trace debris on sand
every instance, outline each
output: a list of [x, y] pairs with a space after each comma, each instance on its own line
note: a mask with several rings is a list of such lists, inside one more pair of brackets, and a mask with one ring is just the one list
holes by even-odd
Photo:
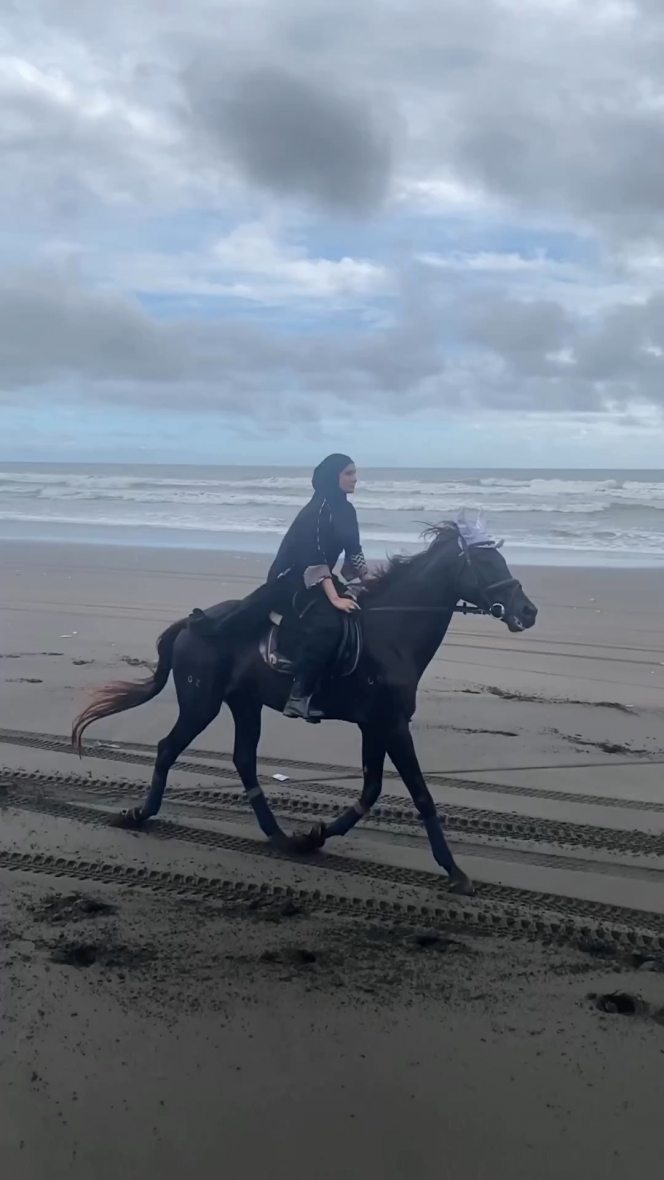
[[597, 1008], [602, 1012], [613, 1015], [626, 1015], [630, 1016], [637, 1015], [644, 1016], [650, 1014], [650, 1006], [638, 995], [624, 991], [616, 991], [609, 993], [589, 993], [588, 998], [592, 1000]]
[[295, 963], [302, 965], [312, 965], [317, 962], [317, 957], [314, 952], [306, 948], [291, 948], [290, 956]]
[[639, 996], [633, 993], [616, 991], [617, 992], [602, 994], [590, 993], [588, 998], [592, 1000], [599, 1010], [608, 1014], [648, 1017], [660, 1025], [664, 1025], [664, 1008], [651, 1006]]
[[[608, 754], [614, 755], [647, 754], [647, 750], [636, 749], [625, 744], [617, 743], [605, 740], [594, 743], [599, 749]], [[591, 744], [584, 740], [584, 745]]]
[[579, 950], [594, 957], [611, 959], [615, 957], [615, 949], [614, 945], [599, 938], [589, 937], [580, 937], [577, 944]]
[[260, 961], [266, 963], [277, 963], [282, 964], [287, 963], [298, 966], [313, 966], [317, 961], [317, 956], [314, 952], [307, 948], [301, 947], [288, 947], [281, 950], [267, 949], [260, 956]]
[[134, 948], [127, 945], [109, 940], [100, 941], [96, 943], [82, 940], [69, 940], [62, 937], [51, 949], [50, 959], [53, 963], [80, 968], [86, 968], [96, 964], [105, 969], [118, 972], [130, 970], [140, 970], [153, 964], [155, 957], [154, 948], [147, 946]]
[[451, 944], [451, 940], [444, 937], [435, 932], [425, 932], [415, 936], [413, 944], [422, 950], [427, 950], [431, 949], [439, 952], [443, 952], [447, 950]]
[[63, 923], [104, 916], [109, 916], [117, 912], [116, 907], [94, 897], [74, 893], [62, 896], [58, 895], [46, 899], [37, 906], [32, 907], [32, 914], [36, 919], [53, 923]]
[[279, 911], [279, 916], [286, 918], [302, 916], [304, 912], [303, 907], [295, 903], [289, 898], [281, 907]]
[[660, 954], [656, 954], [651, 951], [640, 951], [634, 950], [629, 957], [629, 965], [636, 970], [647, 972], [651, 972], [664, 973], [664, 955]]
[[97, 948], [92, 944], [76, 942], [62, 944], [56, 947], [51, 955], [51, 961], [55, 963], [80, 968], [85, 968], [93, 965], [97, 959]]
[[281, 962], [281, 958], [280, 954], [277, 950], [267, 949], [260, 954], [260, 961], [266, 963], [274, 963]]

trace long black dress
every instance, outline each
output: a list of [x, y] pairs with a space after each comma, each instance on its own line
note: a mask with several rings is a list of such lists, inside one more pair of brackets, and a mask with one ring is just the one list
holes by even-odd
[[338, 486], [317, 491], [294, 520], [284, 538], [268, 574], [267, 582], [242, 600], [234, 610], [217, 620], [209, 619], [201, 626], [198, 618], [191, 621], [192, 628], [217, 638], [248, 638], [259, 633], [272, 611], [283, 613], [295, 603], [302, 618], [302, 632], [297, 672], [304, 680], [316, 679], [336, 650], [342, 625], [341, 613], [329, 602], [321, 583], [331, 576], [342, 552], [346, 555], [342, 572], [348, 579], [365, 576], [367, 568], [360, 541], [358, 522], [354, 507], [339, 489]]

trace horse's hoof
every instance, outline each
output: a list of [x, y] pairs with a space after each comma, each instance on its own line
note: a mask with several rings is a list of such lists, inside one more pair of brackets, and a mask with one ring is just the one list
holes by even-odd
[[474, 896], [475, 892], [475, 888], [469, 877], [464, 873], [460, 873], [450, 878], [449, 891], [455, 895], [466, 896]]
[[313, 826], [309, 832], [305, 833], [296, 833], [288, 839], [288, 851], [294, 855], [308, 855], [320, 849], [324, 845], [326, 837], [324, 824], [318, 823]]
[[312, 826], [309, 832], [303, 837], [308, 843], [310, 851], [317, 850], [323, 847], [326, 841], [327, 836], [326, 829], [326, 825], [322, 822], [318, 822]]
[[284, 853], [287, 853], [291, 851], [291, 838], [289, 837], [283, 832], [280, 830], [268, 837], [268, 844], [276, 851]]
[[146, 820], [143, 818], [140, 807], [124, 810], [117, 815], [112, 817], [110, 821], [110, 826], [123, 830], [137, 831], [145, 828]]

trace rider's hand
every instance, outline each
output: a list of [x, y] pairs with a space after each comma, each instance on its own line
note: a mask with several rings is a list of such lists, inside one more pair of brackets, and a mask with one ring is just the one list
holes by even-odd
[[354, 599], [346, 597], [338, 597], [333, 603], [334, 607], [339, 610], [347, 613], [356, 612], [359, 608], [357, 603]]

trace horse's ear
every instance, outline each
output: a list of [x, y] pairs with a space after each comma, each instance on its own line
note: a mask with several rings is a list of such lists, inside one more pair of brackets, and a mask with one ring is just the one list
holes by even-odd
[[501, 539], [495, 543], [495, 547], [496, 549], [500, 549], [504, 546], [505, 542], [505, 538]]

